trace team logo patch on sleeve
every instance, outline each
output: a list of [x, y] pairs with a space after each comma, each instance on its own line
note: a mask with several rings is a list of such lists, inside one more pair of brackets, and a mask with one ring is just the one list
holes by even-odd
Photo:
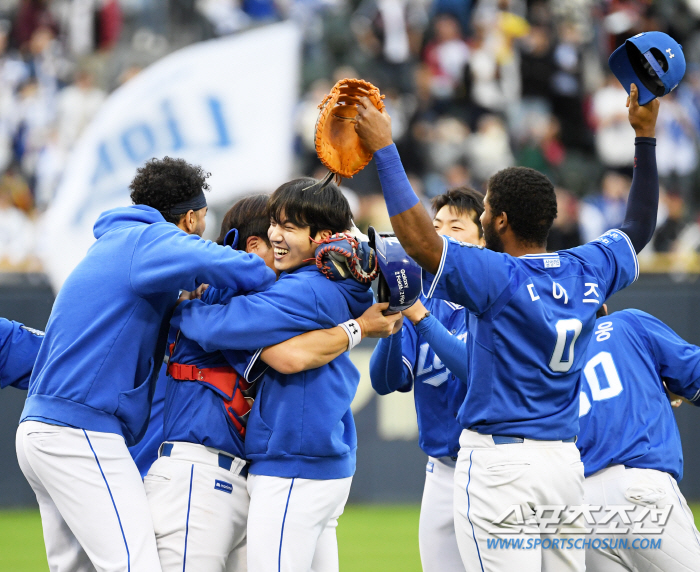
[[215, 480], [215, 489], [218, 490], [225, 492], [229, 494], [232, 494], [233, 487], [232, 484], [224, 481], [219, 480]]
[[610, 230], [605, 233], [595, 240], [607, 245], [612, 243], [617, 242], [623, 239], [622, 233], [614, 230]]
[[426, 466], [426, 472], [433, 473], [434, 469], [434, 463], [432, 462], [428, 462]]

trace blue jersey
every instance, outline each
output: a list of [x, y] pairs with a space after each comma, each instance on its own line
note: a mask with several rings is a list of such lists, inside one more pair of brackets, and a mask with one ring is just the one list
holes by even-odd
[[578, 442], [586, 477], [613, 464], [635, 468], [647, 468], [667, 472], [680, 482], [683, 472], [683, 460], [680, 437], [670, 403], [663, 386], [664, 380], [670, 391], [700, 406], [700, 348], [686, 342], [667, 326], [653, 316], [637, 310], [624, 310], [599, 319], [586, 353], [586, 364], [583, 369], [580, 399], [580, 430]]
[[27, 389], [32, 371], [44, 337], [44, 333], [27, 327], [19, 323], [0, 318], [0, 388], [11, 386], [21, 389]]
[[468, 338], [469, 373], [467, 396], [457, 416], [463, 427], [484, 434], [513, 436], [544, 440], [572, 439], [578, 431], [579, 374], [594, 324], [596, 311], [609, 296], [632, 283], [638, 275], [638, 263], [632, 244], [624, 233], [613, 229], [589, 244], [556, 253], [529, 255], [517, 258], [443, 237], [443, 254], [435, 277], [424, 273], [424, 291], [427, 297], [442, 298], [462, 305], [469, 311]]
[[[180, 441], [200, 444], [220, 450], [240, 458], [245, 458], [245, 447], [243, 437], [227, 412], [226, 400], [232, 397], [223, 393], [220, 389], [204, 382], [178, 380], [169, 375], [165, 400], [164, 425], [164, 441]], [[230, 350], [207, 352], [196, 342], [180, 334], [170, 360], [174, 363], [193, 365], [201, 369], [231, 366], [239, 375], [252, 382], [260, 375], [262, 369], [267, 367], [259, 361], [260, 368], [256, 367], [261, 350]], [[208, 304], [228, 304], [235, 294], [235, 290], [210, 288], [202, 295], [202, 301]]]
[[[419, 445], [424, 452], [432, 457], [456, 456], [459, 450], [459, 438], [462, 428], [456, 418], [467, 392], [467, 386], [448, 369], [426, 340], [417, 333], [413, 325], [405, 319], [402, 334], [402, 348], [403, 360], [410, 382], [404, 389], [408, 390], [413, 383], [419, 433]], [[426, 308], [453, 335], [464, 341], [466, 346], [466, 312], [464, 308], [456, 304], [442, 300], [431, 299], [423, 301]]]

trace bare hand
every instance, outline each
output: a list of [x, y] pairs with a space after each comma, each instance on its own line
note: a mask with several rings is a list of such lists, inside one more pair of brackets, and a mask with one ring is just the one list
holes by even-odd
[[685, 400], [684, 398], [673, 393], [669, 390], [664, 380], [663, 384], [668, 398], [672, 407], [676, 408], [680, 407]]
[[208, 284], [202, 284], [193, 291], [187, 291], [183, 290], [180, 295], [176, 304], [177, 305], [184, 301], [199, 299], [209, 286]]
[[357, 320], [362, 332], [362, 337], [385, 338], [399, 330], [395, 327], [397, 322], [401, 321], [402, 315], [397, 313], [384, 316], [383, 311], [387, 309], [389, 305], [388, 303], [378, 303], [373, 305], [362, 314]]
[[361, 97], [357, 106], [358, 112], [355, 121], [355, 130], [364, 146], [369, 151], [373, 153], [393, 143], [391, 131], [391, 119], [386, 110], [378, 111], [371, 101], [366, 97]]
[[629, 109], [628, 115], [629, 123], [634, 129], [637, 137], [655, 137], [655, 129], [660, 103], [657, 97], [645, 105], [640, 106], [638, 102], [638, 87], [633, 82], [630, 89], [630, 96], [628, 96], [626, 105]]
[[404, 316], [410, 320], [414, 324], [424, 318], [427, 310], [420, 300], [419, 298], [412, 306], [402, 312]]

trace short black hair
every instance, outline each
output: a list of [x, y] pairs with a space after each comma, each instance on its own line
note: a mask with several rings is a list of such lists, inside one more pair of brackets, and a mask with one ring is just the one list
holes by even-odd
[[[315, 237], [318, 232], [327, 229], [334, 233], [343, 232], [350, 229], [352, 222], [352, 213], [348, 202], [338, 187], [333, 183], [329, 183], [324, 187], [320, 181], [309, 177], [304, 177], [287, 182], [279, 187], [270, 198], [268, 209], [269, 219], [277, 224], [287, 221], [299, 227], [310, 226], [310, 237]], [[284, 221], [281, 219], [284, 212]]]
[[510, 167], [500, 171], [489, 179], [487, 189], [490, 209], [493, 217], [506, 212], [508, 221], [516, 237], [524, 243], [539, 246], [546, 246], [548, 234], [553, 222], [557, 215], [557, 203], [553, 184], [545, 175], [533, 169], [524, 167]]
[[222, 222], [220, 234], [216, 241], [219, 245], [223, 245], [224, 238], [231, 229], [236, 228], [239, 234], [238, 241], [239, 250], [245, 250], [247, 239], [253, 236], [263, 239], [268, 246], [271, 246], [267, 234], [270, 221], [267, 210], [270, 195], [266, 194], [258, 194], [245, 197], [237, 201], [227, 212]]
[[162, 159], [153, 158], [138, 169], [136, 175], [130, 185], [132, 202], [137, 205], [145, 205], [157, 209], [168, 222], [178, 224], [185, 214], [171, 214], [170, 209], [177, 204], [190, 199], [194, 197], [204, 190], [210, 190], [206, 179], [211, 175], [199, 166], [190, 164], [182, 159], [166, 157]]
[[468, 215], [478, 228], [479, 237], [483, 237], [483, 231], [480, 221], [480, 217], [484, 210], [484, 205], [483, 203], [484, 195], [478, 191], [466, 186], [462, 186], [448, 191], [433, 198], [432, 205], [435, 216], [443, 207], [447, 206], [451, 208], [460, 215]]

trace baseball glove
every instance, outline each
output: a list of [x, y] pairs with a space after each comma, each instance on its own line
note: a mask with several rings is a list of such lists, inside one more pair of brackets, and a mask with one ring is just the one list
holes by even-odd
[[385, 107], [382, 100], [385, 96], [380, 94], [379, 90], [368, 81], [348, 78], [338, 81], [319, 106], [320, 111], [315, 130], [315, 146], [319, 159], [330, 171], [342, 177], [350, 178], [365, 167], [372, 158], [372, 153], [366, 150], [355, 131], [356, 106], [360, 97], [367, 96], [378, 110], [382, 111]]
[[343, 280], [351, 277], [363, 284], [370, 284], [378, 275], [378, 263], [375, 252], [366, 242], [359, 243], [352, 235], [345, 233], [339, 233], [331, 236], [320, 243], [315, 252], [316, 256], [316, 264], [319, 270], [330, 280]]

